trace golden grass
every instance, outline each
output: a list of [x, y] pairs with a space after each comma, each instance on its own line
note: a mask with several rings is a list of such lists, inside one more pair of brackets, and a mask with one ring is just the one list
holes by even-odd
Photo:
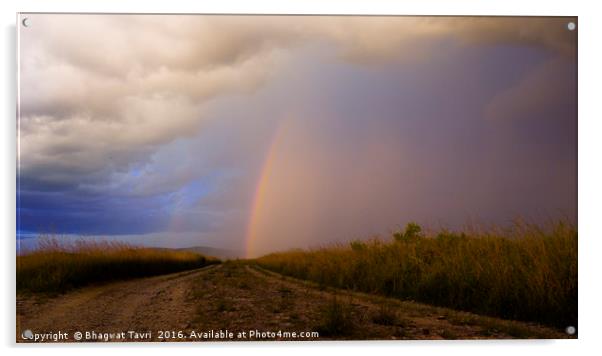
[[368, 241], [355, 241], [346, 246], [341, 244], [310, 250], [298, 250], [271, 254], [257, 259], [259, 266], [284, 274], [313, 281], [323, 285], [391, 296], [406, 300], [414, 300], [441, 306], [509, 319], [539, 322], [564, 328], [577, 323], [577, 229], [572, 225], [560, 222], [544, 228], [528, 224], [519, 224], [508, 230], [495, 230], [465, 233], [442, 231], [425, 236], [418, 225], [409, 224], [405, 231], [393, 234], [392, 242], [375, 239]]
[[81, 240], [70, 243], [60, 242], [57, 238], [46, 237], [40, 239], [38, 246], [35, 250], [17, 256], [16, 283], [18, 292], [63, 292], [73, 288], [95, 283], [164, 274], [202, 267], [210, 264], [219, 263], [216, 259], [206, 257], [196, 253], [190, 252], [138, 247], [119, 242], [110, 242], [88, 241]]

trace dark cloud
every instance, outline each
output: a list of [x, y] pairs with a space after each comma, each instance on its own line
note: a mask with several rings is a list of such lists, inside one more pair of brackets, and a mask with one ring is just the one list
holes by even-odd
[[23, 230], [42, 229], [50, 224], [70, 233], [129, 234], [170, 230], [180, 233], [194, 232], [229, 246], [240, 245], [246, 233], [253, 197], [276, 128], [282, 125], [284, 140], [275, 156], [273, 185], [266, 193], [265, 221], [258, 224], [264, 247], [279, 248], [364, 236], [412, 219], [432, 224], [443, 223], [460, 224], [472, 216], [499, 222], [513, 215], [555, 210], [574, 213], [575, 121], [575, 32], [566, 31], [567, 18], [319, 17], [31, 15], [32, 26], [20, 32], [21, 100], [19, 170], [20, 174], [19, 211]]
[[[316, 246], [329, 241], [341, 241], [381, 234], [413, 220], [430, 227], [459, 228], [469, 222], [506, 225], [519, 216], [531, 221], [544, 222], [553, 216], [576, 220], [576, 96], [574, 76], [561, 74], [573, 71], [574, 62], [562, 60], [555, 79], [545, 81], [546, 85], [560, 86], [567, 97], [551, 97], [544, 101], [535, 101], [536, 109], [525, 115], [505, 120], [493, 120], [486, 115], [501, 93], [514, 91], [517, 86], [535, 76], [556, 57], [545, 51], [526, 51], [520, 47], [450, 49], [444, 58], [433, 59], [419, 66], [407, 66], [391, 63], [376, 70], [352, 65], [331, 65], [319, 59], [320, 65], [298, 75], [295, 82], [302, 90], [293, 92], [295, 98], [305, 100], [298, 111], [285, 122], [277, 147], [254, 234], [255, 243], [250, 255], [298, 246], [299, 243]], [[505, 102], [505, 110], [520, 108], [523, 97]], [[303, 83], [312, 81], [320, 77], [323, 84], [318, 88]]]

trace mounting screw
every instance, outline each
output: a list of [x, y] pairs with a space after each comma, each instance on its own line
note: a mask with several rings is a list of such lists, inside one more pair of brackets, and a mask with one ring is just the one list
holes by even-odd
[[573, 22], [569, 22], [567, 25], [568, 30], [571, 31], [575, 30], [576, 26], [577, 25]]
[[576, 331], [576, 328], [573, 326], [567, 326], [565, 330], [567, 334], [572, 335], [574, 335]]

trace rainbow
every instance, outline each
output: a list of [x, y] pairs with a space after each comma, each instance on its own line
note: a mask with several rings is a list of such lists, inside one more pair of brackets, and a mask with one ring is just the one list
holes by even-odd
[[266, 191], [270, 185], [275, 158], [279, 144], [282, 140], [284, 126], [282, 121], [277, 127], [273, 134], [259, 174], [259, 178], [256, 185], [253, 196], [250, 215], [246, 233], [245, 256], [249, 258], [255, 257], [255, 245], [258, 239], [258, 225], [262, 218], [265, 210]]

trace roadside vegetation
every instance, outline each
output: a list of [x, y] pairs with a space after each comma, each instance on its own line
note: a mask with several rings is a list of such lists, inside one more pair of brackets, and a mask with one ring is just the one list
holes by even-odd
[[60, 293], [79, 287], [96, 283], [165, 274], [198, 268], [212, 264], [219, 263], [219, 260], [211, 258], [192, 252], [138, 247], [119, 242], [77, 241], [70, 243], [63, 242], [56, 238], [50, 237], [41, 238], [36, 249], [17, 256], [16, 281], [17, 292], [37, 292]]
[[[384, 295], [404, 300], [413, 300], [440, 306], [508, 319], [537, 322], [561, 328], [577, 324], [577, 229], [574, 225], [558, 222], [545, 227], [522, 223], [506, 230], [496, 229], [481, 231], [454, 232], [445, 230], [429, 234], [424, 233], [419, 225], [410, 222], [404, 230], [396, 232], [387, 240], [377, 239], [340, 244], [309, 250], [295, 250], [267, 255], [256, 260], [259, 266], [283, 274], [316, 282], [320, 285]], [[384, 324], [394, 317], [384, 311], [377, 318]]]

